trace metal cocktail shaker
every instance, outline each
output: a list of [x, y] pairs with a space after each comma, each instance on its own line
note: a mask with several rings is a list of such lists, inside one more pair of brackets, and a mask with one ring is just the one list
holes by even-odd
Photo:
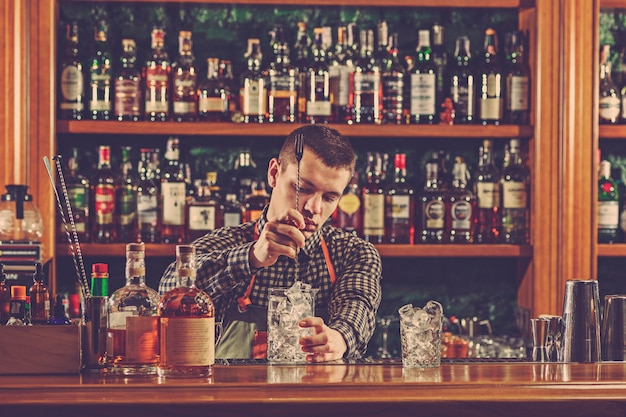
[[563, 350], [562, 361], [567, 362], [599, 362], [601, 358], [600, 323], [600, 309], [598, 280], [568, 280], [566, 282], [563, 311]]
[[604, 299], [604, 314], [602, 324], [601, 342], [602, 352], [602, 359], [606, 361], [624, 361], [626, 358], [626, 295], [606, 295]]

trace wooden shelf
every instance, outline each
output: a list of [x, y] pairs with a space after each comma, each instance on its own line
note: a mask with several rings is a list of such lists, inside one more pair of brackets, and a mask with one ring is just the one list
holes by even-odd
[[[423, 257], [445, 258], [454, 257], [497, 257], [530, 258], [532, 254], [532, 247], [528, 245], [507, 245], [503, 244], [489, 245], [454, 245], [450, 244], [440, 245], [419, 244], [413, 245], [402, 245], [382, 244], [376, 246], [383, 258], [414, 257], [418, 258]], [[115, 257], [125, 257], [125, 244], [81, 244], [81, 250], [82, 256]], [[145, 244], [146, 257], [175, 257], [175, 244]], [[59, 244], [56, 256], [72, 256], [68, 246]], [[626, 245], [623, 245], [623, 254], [626, 254]]]
[[598, 244], [598, 257], [626, 257], [626, 244]]
[[599, 139], [626, 139], [626, 125], [599, 125]]
[[[78, 134], [150, 135], [188, 135], [211, 136], [285, 136], [300, 124], [248, 124], [205, 122], [145, 122], [91, 121], [57, 121], [57, 133]], [[363, 125], [332, 124], [330, 126], [338, 130], [344, 135], [350, 137], [403, 137], [436, 138], [529, 138], [533, 136], [533, 126], [503, 125], [498, 126], [466, 125]]]

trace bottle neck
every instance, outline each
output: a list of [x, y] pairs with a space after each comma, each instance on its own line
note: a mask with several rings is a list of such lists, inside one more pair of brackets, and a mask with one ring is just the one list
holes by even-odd
[[131, 253], [127, 253], [126, 270], [125, 268], [126, 285], [134, 284], [137, 285], [145, 285], [145, 258], [143, 253], [129, 252]]

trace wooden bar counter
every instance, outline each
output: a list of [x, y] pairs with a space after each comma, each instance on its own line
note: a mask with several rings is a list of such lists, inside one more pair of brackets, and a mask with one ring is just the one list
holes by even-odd
[[34, 416], [94, 417], [181, 416], [360, 416], [478, 416], [551, 416], [626, 416], [626, 362], [612, 362], [581, 364], [510, 362], [443, 363], [440, 368], [429, 370], [404, 369], [396, 360], [371, 364], [327, 364], [292, 366], [271, 366], [264, 364], [219, 364], [214, 367], [214, 376], [209, 380], [182, 379], [166, 380], [88, 375], [29, 376], [0, 376], [0, 416]]

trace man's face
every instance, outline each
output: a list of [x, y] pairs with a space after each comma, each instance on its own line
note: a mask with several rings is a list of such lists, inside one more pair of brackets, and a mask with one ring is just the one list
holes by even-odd
[[[350, 169], [343, 168], [331, 168], [325, 165], [309, 148], [305, 148], [300, 166], [300, 182], [299, 205], [298, 209], [303, 215], [307, 226], [303, 232], [307, 239], [314, 233], [327, 221], [334, 211], [343, 192], [351, 177]], [[273, 188], [268, 216], [270, 219], [290, 208], [295, 208], [296, 203], [297, 173], [298, 166], [295, 162], [285, 166], [276, 159], [271, 159], [268, 170], [269, 184]]]

